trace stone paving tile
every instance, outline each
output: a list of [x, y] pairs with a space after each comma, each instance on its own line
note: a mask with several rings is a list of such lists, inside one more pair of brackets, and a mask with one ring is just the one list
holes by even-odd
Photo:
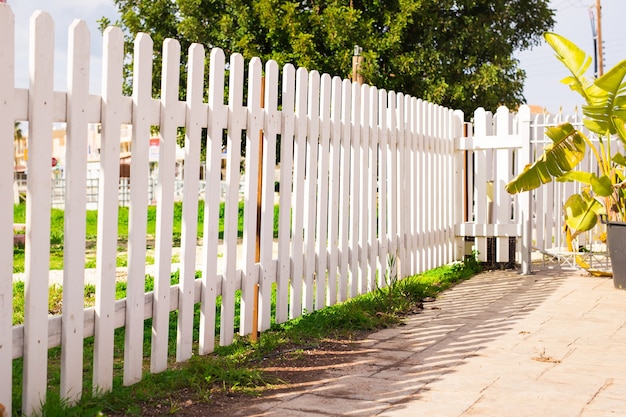
[[294, 412], [318, 413], [323, 415], [352, 416], [375, 416], [389, 407], [389, 403], [384, 403], [368, 400], [357, 400], [352, 398], [340, 397], [330, 397], [323, 395], [314, 395], [306, 394], [299, 397], [297, 402], [287, 403], [280, 407], [284, 410], [281, 414], [278, 409], [274, 410], [268, 415], [275, 416], [296, 416], [299, 414], [291, 414]]

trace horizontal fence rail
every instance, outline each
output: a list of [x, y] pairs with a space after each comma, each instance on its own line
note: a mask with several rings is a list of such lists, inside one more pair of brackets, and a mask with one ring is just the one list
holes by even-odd
[[[74, 402], [83, 393], [83, 339], [94, 336], [93, 389], [103, 393], [113, 388], [114, 330], [124, 326], [123, 384], [134, 384], [142, 378], [144, 357], [148, 357], [150, 372], [162, 372], [168, 365], [168, 340], [176, 337], [176, 361], [187, 361], [195, 348], [202, 355], [212, 352], [216, 344], [232, 344], [236, 333], [248, 335], [253, 329], [254, 286], [259, 285], [259, 330], [269, 329], [272, 317], [278, 323], [373, 290], [394, 277], [401, 278], [463, 258], [462, 235], [454, 232], [463, 222], [463, 153], [455, 148], [463, 130], [462, 114], [409, 96], [307, 70], [252, 58], [247, 65], [239, 53], [226, 58], [220, 49], [210, 50], [208, 75], [204, 73], [207, 53], [201, 44], [191, 45], [187, 62], [181, 63], [181, 46], [173, 39], [163, 43], [162, 86], [159, 99], [152, 96], [153, 40], [141, 33], [134, 44], [132, 97], [123, 95], [124, 38], [120, 28], [110, 27], [103, 34], [102, 94], [89, 94], [90, 35], [83, 21], [77, 21], [69, 28], [67, 92], [53, 91], [54, 25], [48, 13], [37, 12], [30, 21], [30, 85], [26, 90], [13, 87], [14, 17], [10, 7], [0, 3], [0, 159], [0, 190], [13, 190], [12, 154], [14, 121], [28, 122], [28, 150], [26, 197], [24, 325], [12, 327], [12, 198], [0, 200], [0, 400], [11, 411], [12, 360], [23, 357], [22, 411], [27, 415], [38, 409], [47, 391], [48, 348], [62, 346], [60, 396]], [[54, 122], [67, 123], [64, 202], [65, 218], [62, 316], [49, 318], [47, 310], [49, 283], [52, 131]], [[92, 123], [102, 124], [98, 185], [98, 225], [96, 255], [96, 306], [84, 309], [87, 184], [87, 126]], [[130, 170], [127, 296], [124, 300], [115, 300], [119, 184], [120, 126], [132, 124], [132, 156]], [[154, 292], [145, 294], [147, 212], [150, 188], [149, 145], [153, 126], [159, 129], [160, 148], [155, 192], [156, 218]], [[170, 285], [173, 209], [176, 192], [175, 147], [179, 127], [185, 131], [179, 285]], [[198, 193], [203, 128], [207, 130], [203, 242], [198, 251]], [[144, 320], [152, 317], [150, 352], [143, 352]], [[208, 198], [220, 194], [225, 187], [223, 239], [219, 239], [220, 198]], [[186, 69], [186, 101], [179, 101], [180, 68]], [[169, 335], [169, 312], [178, 310], [176, 335]], [[227, 156], [225, 184], [220, 185], [223, 138]], [[241, 193], [243, 197], [243, 238], [239, 239], [237, 228]], [[200, 328], [194, 329], [194, 305], [200, 308]], [[276, 287], [276, 313], [271, 312], [272, 286]], [[235, 305], [240, 296], [240, 322], [235, 322]], [[216, 308], [221, 308], [219, 331], [216, 335]], [[222, 268], [218, 269], [218, 250], [223, 251]], [[273, 236], [273, 223], [278, 223], [278, 237]], [[274, 205], [281, 208], [275, 220]], [[246, 156], [242, 171], [242, 150]]]

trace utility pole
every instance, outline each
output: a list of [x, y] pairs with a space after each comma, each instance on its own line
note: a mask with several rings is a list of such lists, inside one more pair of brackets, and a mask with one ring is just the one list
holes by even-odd
[[363, 48], [355, 44], [354, 51], [352, 61], [352, 81], [361, 84], [363, 83], [363, 76], [361, 73], [361, 68], [363, 61], [364, 57], [360, 55], [362, 54]]
[[601, 77], [603, 74], [603, 50], [602, 35], [601, 12], [601, 0], [596, 0], [597, 28], [596, 32], [597, 34], [597, 52], [598, 73], [598, 77]]

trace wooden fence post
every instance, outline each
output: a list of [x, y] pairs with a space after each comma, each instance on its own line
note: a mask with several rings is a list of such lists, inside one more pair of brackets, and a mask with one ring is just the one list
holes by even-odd
[[[256, 219], [257, 217], [255, 244], [255, 263], [259, 263], [261, 259], [261, 214], [263, 198], [263, 191], [262, 187], [263, 177], [263, 171], [264, 131], [259, 129], [259, 142], [258, 159], [259, 163], [257, 189], [257, 204]], [[254, 284], [253, 303], [253, 308], [252, 329], [250, 339], [255, 344], [258, 340], [259, 300], [259, 284], [258, 282]], [[260, 107], [262, 110], [265, 106], [265, 76], [261, 77]]]
[[[520, 246], [521, 256], [521, 264], [522, 274], [527, 275], [531, 273], [532, 226], [532, 221], [531, 192], [527, 192], [517, 195], [517, 201], [520, 207], [520, 219], [518, 220], [521, 225], [522, 241]], [[522, 139], [522, 147], [519, 151], [518, 160], [518, 173], [528, 164], [531, 162], [531, 139], [530, 122], [531, 120], [530, 107], [524, 105], [518, 110], [519, 124], [519, 133]]]

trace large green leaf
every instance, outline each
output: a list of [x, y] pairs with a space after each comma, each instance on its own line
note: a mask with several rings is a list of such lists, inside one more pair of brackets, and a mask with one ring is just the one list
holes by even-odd
[[611, 160], [615, 163], [621, 166], [626, 166], [626, 157], [619, 152], [618, 152], [614, 154]]
[[561, 81], [569, 85], [571, 89], [579, 93], [586, 102], [582, 107], [585, 118], [584, 123], [587, 128], [601, 136], [618, 133], [620, 137], [626, 144], [626, 130], [623, 125], [626, 120], [626, 85], [624, 81], [626, 74], [626, 61], [622, 61], [613, 67], [602, 76], [593, 82], [586, 79], [585, 74], [593, 59], [572, 42], [557, 34], [549, 32], [543, 35], [547, 42], [554, 50], [558, 59], [569, 69], [572, 74]]
[[626, 61], [623, 61], [613, 67], [601, 77], [594, 81], [594, 86], [598, 88], [587, 88], [588, 105], [583, 107], [583, 113], [588, 119], [584, 121], [586, 126], [596, 133], [602, 136], [619, 133], [623, 141], [625, 139], [622, 134], [626, 112], [626, 103], [624, 79], [626, 76]]
[[595, 173], [580, 171], [571, 171], [558, 178], [558, 181], [574, 181], [589, 185], [596, 195], [605, 197], [611, 195], [613, 191], [613, 185], [610, 178], [605, 175], [598, 177]]
[[532, 164], [525, 167], [523, 171], [506, 185], [507, 192], [513, 194], [538, 188], [543, 184], [549, 183], [554, 178], [561, 177], [571, 170], [584, 158], [586, 145], [582, 135], [569, 122], [555, 127], [547, 128], [546, 135], [554, 142], [545, 147], [543, 155]]
[[598, 215], [605, 213], [603, 205], [584, 191], [582, 194], [575, 194], [569, 197], [564, 206], [566, 224], [572, 230], [572, 237], [574, 237], [578, 234], [591, 229], [597, 224]]
[[569, 69], [572, 75], [563, 79], [562, 83], [569, 85], [571, 89], [579, 93], [587, 102], [587, 89], [593, 84], [585, 78], [585, 74], [591, 63], [592, 59], [581, 49], [572, 42], [556, 33], [548, 32], [544, 34], [545, 40], [553, 49], [556, 53], [557, 58]]

